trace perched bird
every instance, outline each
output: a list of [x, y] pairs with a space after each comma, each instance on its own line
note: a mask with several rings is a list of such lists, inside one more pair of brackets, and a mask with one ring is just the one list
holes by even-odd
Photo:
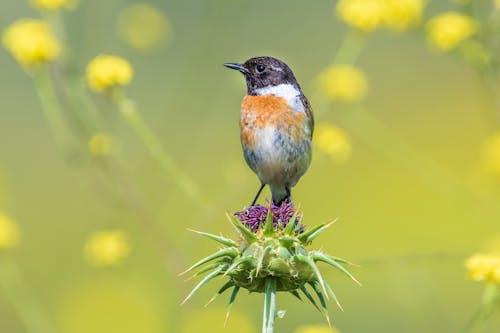
[[308, 168], [311, 161], [311, 143], [314, 125], [313, 113], [309, 103], [290, 68], [282, 61], [272, 57], [265, 56], [251, 58], [242, 64], [236, 63], [224, 63], [226, 67], [237, 70], [244, 75], [247, 86], [247, 94], [242, 101], [240, 116], [240, 137], [245, 159], [250, 168], [255, 172], [260, 180], [261, 185], [252, 203], [254, 205], [266, 184], [270, 187], [273, 202], [277, 205], [287, 199], [291, 199], [291, 189], [298, 181]]

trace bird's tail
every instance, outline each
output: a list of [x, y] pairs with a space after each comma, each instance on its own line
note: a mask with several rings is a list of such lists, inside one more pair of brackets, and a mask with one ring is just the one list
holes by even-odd
[[278, 205], [285, 200], [290, 198], [290, 190], [285, 186], [280, 186], [270, 185], [270, 188], [272, 196], [273, 204]]

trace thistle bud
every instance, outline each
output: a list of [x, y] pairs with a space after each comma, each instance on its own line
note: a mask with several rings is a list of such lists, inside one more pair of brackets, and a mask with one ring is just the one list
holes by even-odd
[[[240, 289], [244, 288], [251, 292], [265, 293], [265, 299], [279, 291], [288, 292], [301, 300], [301, 292], [316, 308], [320, 310], [329, 323], [329, 317], [325, 300], [331, 298], [341, 307], [332, 289], [324, 279], [316, 263], [321, 262], [331, 265], [342, 272], [357, 283], [360, 284], [343, 265], [350, 264], [346, 260], [326, 254], [320, 251], [307, 249], [315, 238], [333, 224], [332, 222], [305, 229], [301, 222], [301, 216], [290, 201], [286, 201], [279, 206], [272, 204], [268, 207], [257, 205], [236, 213], [228, 218], [239, 234], [239, 239], [235, 240], [203, 232], [196, 232], [226, 246], [213, 254], [197, 262], [183, 273], [191, 271], [211, 262], [211, 265], [201, 269], [195, 276], [209, 272], [189, 294], [183, 303], [187, 301], [197, 290], [209, 281], [218, 276], [227, 277], [227, 281], [215, 295], [210, 302], [225, 291], [232, 288], [233, 292], [230, 297], [229, 308], [231, 307]], [[312, 294], [316, 294], [319, 306]]]

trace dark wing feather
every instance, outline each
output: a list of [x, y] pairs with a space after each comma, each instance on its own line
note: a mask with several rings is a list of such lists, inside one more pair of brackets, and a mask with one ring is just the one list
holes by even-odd
[[311, 138], [311, 140], [313, 135], [314, 129], [314, 117], [312, 108], [308, 100], [303, 93], [300, 96], [301, 101], [304, 106], [305, 110], [308, 120], [308, 124], [310, 128]]

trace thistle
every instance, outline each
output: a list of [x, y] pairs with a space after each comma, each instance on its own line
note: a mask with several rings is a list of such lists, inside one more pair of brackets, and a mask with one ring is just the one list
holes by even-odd
[[276, 292], [288, 292], [302, 301], [302, 295], [323, 314], [330, 326], [330, 321], [326, 301], [331, 298], [342, 309], [341, 305], [329, 284], [325, 281], [317, 265], [318, 262], [323, 262], [337, 269], [359, 284], [355, 277], [343, 266], [350, 263], [343, 259], [326, 254], [318, 250], [306, 250], [312, 241], [336, 221], [305, 229], [301, 222], [301, 216], [288, 200], [277, 207], [272, 202], [269, 207], [257, 205], [227, 217], [240, 236], [237, 241], [225, 237], [198, 231], [194, 232], [207, 237], [223, 245], [221, 249], [197, 262], [182, 274], [201, 268], [193, 277], [208, 273], [193, 289], [184, 300], [182, 304], [192, 297], [194, 293], [211, 280], [218, 276], [227, 277], [227, 280], [207, 304], [211, 303], [216, 297], [231, 289], [231, 293], [228, 306], [226, 319], [241, 288], [246, 289], [250, 292], [264, 293], [263, 333], [272, 333], [274, 329], [274, 321], [276, 314]]

